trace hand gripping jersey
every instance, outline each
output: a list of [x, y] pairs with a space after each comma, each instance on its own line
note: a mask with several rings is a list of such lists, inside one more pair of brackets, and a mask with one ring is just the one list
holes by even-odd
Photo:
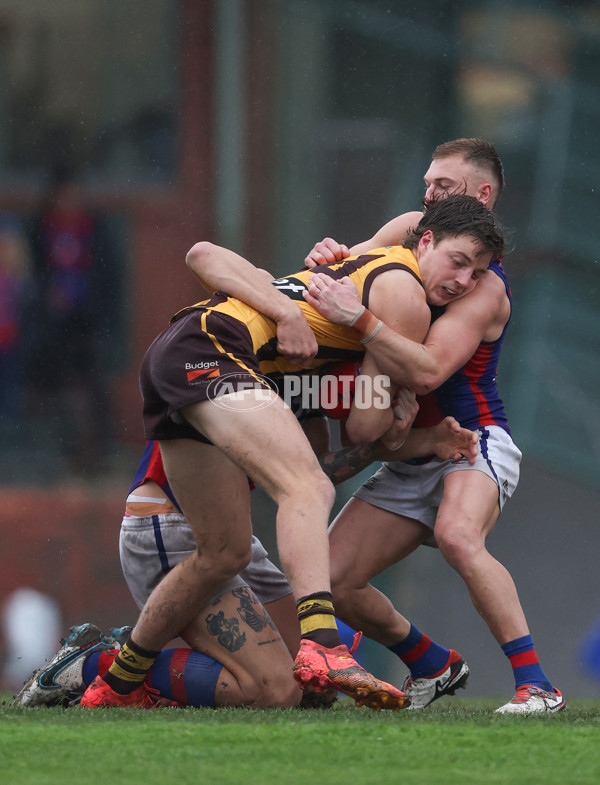
[[[350, 327], [332, 324], [304, 300], [302, 292], [306, 289], [311, 273], [323, 273], [337, 280], [348, 276], [357, 287], [362, 303], [368, 308], [370, 288], [376, 276], [391, 269], [407, 271], [422, 285], [421, 275], [416, 258], [411, 251], [398, 245], [374, 250], [369, 253], [347, 258], [342, 262], [302, 271], [273, 281], [274, 286], [298, 303], [315, 335], [319, 348], [316, 357], [304, 368], [311, 370], [332, 362], [362, 359], [365, 349], [360, 340], [357, 331]], [[222, 315], [243, 323], [250, 334], [253, 350], [258, 358], [260, 372], [266, 375], [279, 374], [298, 370], [297, 366], [293, 366], [277, 352], [276, 324], [272, 321], [241, 301], [221, 294], [217, 294], [211, 298], [179, 311], [173, 318], [173, 323], [193, 310], [203, 311], [202, 328], [210, 334], [213, 315]]]
[[[499, 338], [491, 342], [482, 342], [468, 362], [435, 390], [425, 396], [417, 397], [420, 407], [413, 427], [427, 427], [435, 425], [448, 415], [455, 417], [462, 427], [476, 430], [491, 425], [498, 425], [510, 434], [506, 412], [498, 391], [496, 375], [499, 358], [508, 323], [507, 322]], [[500, 277], [504, 284], [512, 308], [512, 294], [500, 261], [493, 259], [488, 269]], [[439, 317], [444, 310], [440, 309], [438, 313], [434, 313], [433, 319]]]

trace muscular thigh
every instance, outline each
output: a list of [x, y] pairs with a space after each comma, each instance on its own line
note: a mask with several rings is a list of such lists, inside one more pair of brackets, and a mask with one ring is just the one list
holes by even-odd
[[200, 551], [212, 552], [221, 551], [226, 547], [245, 549], [249, 555], [251, 533], [249, 485], [246, 474], [221, 451], [215, 447], [189, 439], [160, 441], [161, 453], [167, 477], [172, 490], [188, 522]]
[[444, 488], [434, 531], [439, 535], [450, 530], [462, 530], [466, 533], [481, 534], [485, 539], [491, 531], [500, 513], [498, 497], [498, 488], [496, 482], [486, 474], [477, 470], [463, 470], [448, 473], [444, 479]]
[[365, 583], [375, 575], [404, 558], [430, 536], [432, 530], [419, 522], [371, 505], [361, 499], [353, 496], [338, 515], [330, 528], [329, 537], [332, 581], [338, 583], [350, 577], [355, 585]]
[[212, 401], [205, 401], [185, 408], [181, 413], [196, 429], [206, 435], [215, 446], [226, 455], [231, 462], [242, 469], [273, 498], [277, 498], [282, 490], [322, 473], [315, 455], [301, 427], [291, 411], [273, 391], [259, 391], [261, 406], [257, 406], [257, 390], [248, 390], [235, 395], [223, 396], [220, 400], [228, 399], [228, 407], [216, 406]]

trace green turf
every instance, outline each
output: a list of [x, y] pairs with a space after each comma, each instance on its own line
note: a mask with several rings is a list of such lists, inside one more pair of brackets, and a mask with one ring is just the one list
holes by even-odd
[[424, 712], [374, 713], [342, 699], [331, 711], [211, 709], [112, 710], [14, 709], [5, 704], [0, 707], [0, 783], [39, 784], [102, 783], [176, 785], [259, 785], [263, 783], [289, 785], [365, 785], [387, 783], [434, 785], [528, 785], [532, 783], [597, 785], [600, 781], [600, 701], [572, 701], [566, 713], [532, 718], [499, 716], [492, 713], [499, 701], [460, 699], [444, 699]]

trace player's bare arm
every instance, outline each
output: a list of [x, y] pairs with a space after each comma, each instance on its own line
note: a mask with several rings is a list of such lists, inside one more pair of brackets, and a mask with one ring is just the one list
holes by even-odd
[[[473, 291], [448, 305], [444, 314], [433, 323], [423, 344], [419, 344], [394, 331], [386, 323], [370, 343], [369, 350], [375, 358], [382, 373], [386, 373], [398, 384], [405, 385], [419, 394], [426, 394], [437, 387], [470, 359], [480, 342], [498, 338], [510, 314], [510, 306], [503, 283], [498, 276], [489, 273], [481, 277]], [[357, 290], [349, 280], [336, 281], [321, 275], [314, 275], [304, 298], [331, 321], [340, 324], [350, 324], [362, 307]]]
[[395, 245], [401, 245], [410, 230], [416, 226], [422, 217], [422, 212], [413, 211], [398, 216], [388, 222], [378, 230], [372, 238], [352, 246], [349, 250], [346, 245], [339, 243], [332, 238], [325, 238], [314, 246], [305, 259], [305, 266], [309, 268], [323, 264], [328, 264], [343, 260], [350, 255], [358, 255], [376, 248]]
[[293, 363], [302, 366], [316, 354], [318, 348], [316, 340], [301, 310], [296, 303], [271, 285], [272, 277], [265, 271], [257, 268], [241, 256], [227, 249], [208, 242], [199, 242], [192, 247], [186, 257], [186, 264], [204, 287], [214, 291], [221, 291], [246, 303], [277, 323], [278, 350]]
[[[402, 333], [414, 341], [423, 341], [430, 322], [430, 312], [425, 299], [422, 286], [408, 272], [400, 270], [388, 270], [375, 278], [371, 287], [368, 305], [376, 326], [379, 319], [394, 326], [394, 330]], [[346, 426], [346, 433], [351, 442], [356, 444], [370, 442], [382, 436], [392, 425], [394, 416], [391, 408], [379, 408], [372, 406], [367, 409], [357, 408], [356, 399], [350, 410]], [[373, 390], [381, 388], [383, 374], [376, 359], [370, 352], [369, 347], [372, 340], [370, 334], [367, 338], [365, 357], [361, 367], [361, 376], [369, 380]], [[387, 381], [382, 384], [387, 391], [391, 402], [398, 386]]]
[[453, 417], [446, 417], [441, 423], [429, 428], [412, 429], [400, 448], [392, 451], [384, 446], [384, 437], [370, 444], [352, 445], [333, 451], [327, 451], [318, 455], [319, 462], [324, 472], [335, 485], [350, 479], [376, 461], [397, 461], [436, 455], [443, 460], [457, 460], [464, 456], [473, 465], [477, 454], [478, 433], [462, 427]]
[[492, 341], [499, 337], [510, 315], [510, 306], [503, 283], [498, 276], [486, 273], [472, 292], [448, 305], [444, 314], [432, 324], [423, 345], [413, 342], [387, 328], [383, 328], [371, 343], [370, 349], [383, 373], [387, 373], [397, 382], [402, 383], [419, 394], [425, 394], [435, 389], [468, 361], [482, 341]]
[[349, 252], [353, 255], [365, 253], [371, 249], [388, 246], [401, 245], [408, 234], [415, 227], [416, 227], [423, 216], [422, 212], [414, 211], [399, 215], [385, 224], [369, 239], [351, 247]]

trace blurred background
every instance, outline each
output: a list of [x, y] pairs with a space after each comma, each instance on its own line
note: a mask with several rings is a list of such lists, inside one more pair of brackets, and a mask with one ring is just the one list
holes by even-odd
[[[437, 144], [464, 135], [492, 140], [504, 162], [508, 187], [496, 210], [512, 232], [512, 252], [504, 259], [514, 292], [515, 314], [505, 347], [499, 378], [516, 442], [524, 452], [521, 483], [490, 539], [489, 548], [513, 573], [545, 671], [568, 697], [600, 696], [599, 514], [600, 510], [600, 296], [600, 145], [600, 7], [591, 0], [494, 1], [336, 0], [58, 0], [42, 3], [0, 0], [0, 594], [5, 689], [18, 689], [33, 667], [25, 655], [38, 645], [39, 665], [67, 626], [89, 620], [105, 627], [135, 622], [137, 613], [120, 573], [117, 544], [125, 497], [143, 446], [137, 371], [146, 347], [178, 308], [194, 300], [193, 282], [184, 265], [185, 252], [201, 238], [228, 246], [277, 275], [299, 268], [312, 245], [327, 234], [350, 245], [363, 240], [394, 215], [419, 208], [430, 153]], [[472, 668], [470, 695], [512, 695], [510, 666], [470, 603], [464, 585], [435, 550], [423, 548], [377, 581], [423, 631], [464, 653]], [[276, 560], [272, 504], [255, 494], [255, 527]], [[367, 645], [368, 664], [398, 682], [405, 676], [394, 658]], [[338, 509], [359, 482], [362, 476], [339, 488]]]

